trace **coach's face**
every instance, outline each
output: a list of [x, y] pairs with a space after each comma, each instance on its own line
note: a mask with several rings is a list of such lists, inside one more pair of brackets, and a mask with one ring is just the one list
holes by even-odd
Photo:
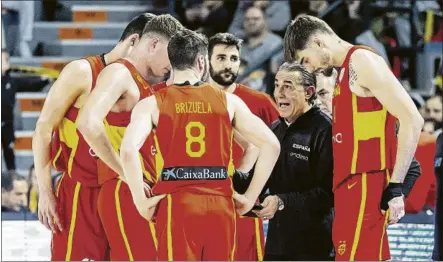
[[159, 38], [152, 38], [149, 46], [149, 50], [151, 53], [151, 59], [150, 66], [153, 76], [158, 77], [162, 77], [166, 76], [169, 72], [171, 68], [167, 49], [169, 41]]
[[303, 112], [304, 108], [309, 105], [306, 98], [307, 97], [307, 93], [302, 83], [302, 77], [300, 72], [289, 72], [285, 70], [279, 70], [275, 78], [275, 84], [274, 97], [276, 101], [280, 117], [287, 119], [286, 120], [291, 123], [294, 122]]
[[298, 62], [307, 68], [311, 72], [321, 72], [326, 69], [332, 66], [332, 57], [330, 51], [325, 47], [324, 43], [319, 39], [313, 36], [313, 39], [307, 43], [306, 48], [297, 52]]
[[317, 89], [317, 94], [318, 104], [319, 108], [329, 113], [330, 114], [332, 114], [332, 96], [335, 83], [335, 75], [328, 77], [327, 77], [323, 74], [318, 74], [316, 75]]
[[2, 188], [2, 205], [11, 209], [18, 212], [19, 211], [24, 207], [27, 206], [27, 199], [28, 185], [26, 181], [24, 180], [17, 180], [13, 181], [13, 187], [10, 191], [6, 191]]
[[228, 86], [235, 82], [238, 76], [239, 69], [240, 65], [240, 56], [239, 51], [236, 46], [228, 46], [223, 44], [219, 44], [214, 46], [210, 60], [210, 75], [213, 80], [219, 84], [223, 86]]

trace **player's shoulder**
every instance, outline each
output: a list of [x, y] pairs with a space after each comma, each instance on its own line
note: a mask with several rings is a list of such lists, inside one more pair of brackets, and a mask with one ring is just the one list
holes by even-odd
[[68, 73], [85, 74], [92, 73], [92, 71], [91, 67], [89, 63], [86, 59], [78, 59], [70, 62], [63, 68], [62, 73]]
[[352, 62], [353, 65], [366, 65], [371, 62], [377, 62], [384, 61], [384, 59], [374, 50], [369, 47], [361, 46], [363, 47], [356, 48], [356, 50], [351, 54], [350, 58]]

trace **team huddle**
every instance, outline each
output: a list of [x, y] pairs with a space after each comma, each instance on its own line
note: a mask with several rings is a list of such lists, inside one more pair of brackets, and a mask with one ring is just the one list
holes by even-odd
[[[279, 109], [270, 96], [236, 83], [240, 64], [241, 40], [227, 33], [219, 33], [209, 39], [185, 28], [171, 15], [154, 15], [146, 13], [135, 18], [127, 25], [118, 44], [108, 53], [73, 61], [65, 67], [49, 92], [36, 127], [33, 142], [35, 168], [39, 184], [39, 219], [52, 233], [51, 260], [226, 260], [264, 260], [263, 218], [258, 201], [280, 155], [280, 142], [269, 127], [279, 118]], [[333, 237], [337, 260], [384, 260], [390, 258], [386, 232], [386, 223], [396, 223], [404, 214], [401, 184], [412, 159], [418, 136], [405, 120], [411, 107], [407, 94], [396, 88], [380, 90], [371, 86], [382, 84], [389, 87], [390, 78], [380, 72], [379, 83], [372, 75], [363, 77], [361, 60], [380, 66], [378, 56], [363, 47], [332, 48], [326, 53], [324, 41], [336, 41], [324, 21], [301, 15], [289, 25], [285, 37], [285, 60], [318, 72], [330, 66], [342, 66], [337, 81], [332, 111], [334, 151], [334, 167], [335, 215]], [[55, 189], [51, 184], [51, 167], [64, 172]], [[406, 106], [393, 105], [387, 99], [395, 102], [401, 100]], [[395, 126], [398, 118], [400, 125], [396, 138]], [[380, 215], [366, 216], [369, 211]]]

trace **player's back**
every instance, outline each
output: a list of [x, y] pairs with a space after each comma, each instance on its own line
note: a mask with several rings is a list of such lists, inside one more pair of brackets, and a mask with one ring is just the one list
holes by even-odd
[[172, 86], [161, 90], [155, 94], [159, 110], [159, 115], [156, 133], [158, 138], [159, 148], [164, 161], [164, 167], [157, 180], [157, 184], [153, 189], [154, 194], [171, 193], [182, 191], [205, 194], [231, 196], [233, 192], [230, 176], [233, 172], [231, 157], [233, 131], [227, 107], [227, 100], [224, 92], [205, 83], [198, 83], [199, 86]]

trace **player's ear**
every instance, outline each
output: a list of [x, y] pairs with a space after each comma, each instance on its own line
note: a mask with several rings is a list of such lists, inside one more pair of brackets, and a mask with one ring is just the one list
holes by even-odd
[[139, 34], [135, 33], [133, 35], [132, 33], [129, 37], [128, 36], [126, 40], [124, 40], [129, 46], [134, 47], [139, 41]]
[[198, 59], [197, 60], [197, 67], [199, 71], [200, 72], [204, 71], [205, 65], [205, 57], [203, 55], [199, 55]]

